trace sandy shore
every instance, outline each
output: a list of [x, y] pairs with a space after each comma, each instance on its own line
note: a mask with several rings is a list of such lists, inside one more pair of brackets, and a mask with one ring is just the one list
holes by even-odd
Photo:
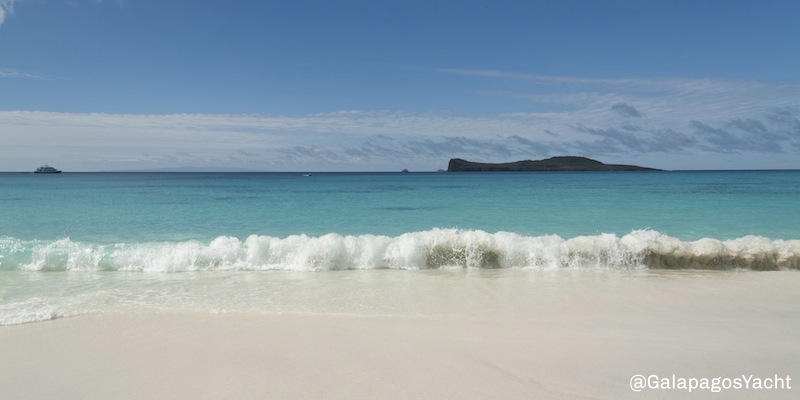
[[[565, 285], [544, 295], [517, 293], [475, 312], [432, 315], [285, 314], [228, 314], [136, 312], [96, 314], [0, 328], [0, 384], [3, 399], [583, 399], [751, 399], [791, 399], [800, 396], [800, 339], [800, 274], [793, 272], [736, 275], [726, 278], [683, 277], [659, 279], [640, 285], [614, 279], [593, 279], [590, 285]], [[761, 379], [790, 376], [789, 389], [728, 389], [716, 394], [708, 390], [649, 389], [634, 393], [629, 386], [633, 375], [656, 376], [672, 381], [672, 374], [679, 378], [742, 378]], [[494, 312], [500, 308], [515, 312]]]

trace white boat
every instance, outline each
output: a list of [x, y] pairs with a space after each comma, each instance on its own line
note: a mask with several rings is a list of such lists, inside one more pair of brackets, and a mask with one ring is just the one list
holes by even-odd
[[62, 171], [48, 165], [43, 165], [35, 170], [34, 172], [37, 173], [61, 173]]

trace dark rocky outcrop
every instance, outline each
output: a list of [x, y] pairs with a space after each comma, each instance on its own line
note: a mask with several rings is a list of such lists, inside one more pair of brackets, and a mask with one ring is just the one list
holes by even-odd
[[472, 162], [456, 158], [450, 160], [447, 172], [468, 172], [491, 171], [657, 171], [657, 169], [630, 165], [623, 165], [605, 164], [601, 162], [584, 157], [570, 156], [562, 156], [541, 160], [528, 160], [506, 163], [482, 163]]

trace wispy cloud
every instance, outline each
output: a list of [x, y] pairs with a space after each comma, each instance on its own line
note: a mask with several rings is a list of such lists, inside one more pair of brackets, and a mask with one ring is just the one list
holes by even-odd
[[[2, 26], [6, 18], [14, 13], [14, 6], [16, 0], [0, 0], [0, 27]], [[113, 3], [117, 5], [120, 8], [124, 8], [126, 0], [113, 0]], [[76, 0], [71, 0], [67, 3], [73, 6], [77, 6], [81, 3]], [[105, 3], [105, 0], [89, 0], [89, 2], [96, 4], [101, 4]]]
[[632, 117], [641, 117], [642, 115], [636, 108], [632, 106], [625, 103], [616, 103], [610, 107], [612, 111], [614, 111], [623, 116]]
[[0, 0], [0, 27], [5, 20], [6, 16], [12, 14], [14, 10], [14, 0]]
[[[485, 71], [448, 71], [472, 79], [513, 79], [518, 82], [516, 95], [523, 111], [480, 115], [445, 112], [418, 112], [350, 110], [300, 115], [253, 115], [185, 114], [149, 115], [15, 111], [0, 111], [0, 142], [14, 151], [16, 161], [0, 160], [0, 170], [6, 162], [19, 162], [46, 149], [88, 169], [122, 169], [175, 166], [188, 164], [278, 170], [328, 169], [333, 170], [396, 169], [400, 166], [437, 169], [453, 157], [489, 161], [504, 161], [570, 154], [598, 157], [611, 162], [655, 158], [703, 159], [707, 166], [720, 159], [719, 167], [759, 167], [739, 161], [732, 165], [732, 156], [761, 160], [789, 160], [781, 167], [800, 167], [800, 84], [726, 80], [654, 78], [604, 79], [553, 77]], [[686, 168], [685, 163], [657, 165], [664, 168]]]
[[13, 69], [5, 68], [0, 68], [0, 78], [10, 78], [31, 79], [50, 80], [59, 79], [44, 75], [27, 71], [22, 71]]
[[504, 81], [511, 80], [517, 83], [515, 92], [499, 91], [488, 94], [514, 98], [536, 104], [561, 105], [563, 110], [572, 111], [579, 109], [583, 113], [595, 113], [600, 115], [616, 104], [636, 104], [636, 113], [646, 114], [650, 118], [674, 122], [690, 119], [703, 120], [710, 118], [726, 119], [745, 112], [765, 112], [770, 109], [781, 107], [798, 107], [799, 83], [769, 83], [741, 80], [702, 78], [677, 78], [665, 77], [643, 78], [632, 77], [618, 78], [602, 78], [549, 76], [488, 70], [441, 69], [443, 73], [479, 79]]
[[[658, 154], [721, 154], [761, 153], [782, 154], [796, 152], [800, 143], [800, 111], [796, 108], [774, 108], [765, 113], [716, 121], [688, 120], [681, 124], [665, 126], [648, 121], [646, 116], [638, 118], [640, 125], [622, 123], [600, 124], [593, 118], [581, 119], [580, 113], [569, 113], [573, 118], [568, 124], [548, 114], [534, 118], [529, 114], [509, 114], [475, 117], [434, 114], [413, 114], [383, 111], [346, 111], [331, 113], [288, 116], [190, 114], [160, 115], [87, 114], [18, 111], [0, 111], [0, 140], [9, 148], [26, 150], [20, 154], [40, 149], [68, 154], [104, 167], [97, 169], [120, 169], [185, 165], [208, 165], [279, 170], [300, 170], [315, 166], [321, 169], [390, 169], [397, 165], [441, 165], [453, 157], [492, 161], [533, 158], [562, 154], [576, 154], [617, 158]], [[630, 120], [606, 108], [611, 117], [601, 122]]]

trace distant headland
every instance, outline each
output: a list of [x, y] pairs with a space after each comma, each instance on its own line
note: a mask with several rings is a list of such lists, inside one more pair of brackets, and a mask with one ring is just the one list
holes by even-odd
[[457, 158], [450, 159], [447, 172], [469, 172], [492, 171], [658, 171], [658, 169], [631, 165], [606, 164], [601, 162], [584, 157], [574, 156], [561, 156], [540, 160], [528, 160], [505, 163], [482, 163], [472, 162]]

